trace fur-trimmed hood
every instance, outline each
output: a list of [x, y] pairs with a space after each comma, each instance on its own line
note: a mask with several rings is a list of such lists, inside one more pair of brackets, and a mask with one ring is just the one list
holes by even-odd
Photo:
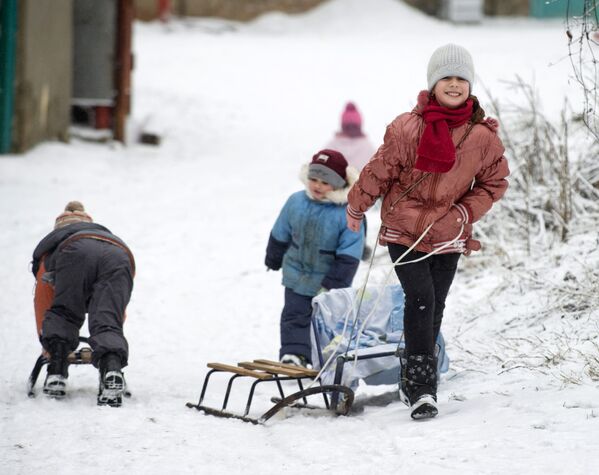
[[[346, 170], [347, 180], [347, 185], [343, 188], [331, 191], [326, 195], [326, 199], [321, 202], [330, 202], [339, 205], [343, 205], [347, 203], [349, 191], [353, 184], [357, 181], [359, 174], [358, 170], [351, 166], [348, 166]], [[308, 179], [309, 163], [306, 163], [301, 167], [299, 177], [305, 187], [307, 196], [314, 201], [314, 198], [311, 194], [308, 187]]]

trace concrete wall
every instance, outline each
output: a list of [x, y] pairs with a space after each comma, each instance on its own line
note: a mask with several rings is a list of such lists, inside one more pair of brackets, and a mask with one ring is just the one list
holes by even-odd
[[[173, 14], [184, 16], [196, 16], [219, 17], [233, 20], [246, 21], [253, 19], [260, 15], [269, 11], [280, 11], [290, 13], [298, 13], [306, 11], [320, 4], [326, 0], [171, 0]], [[135, 0], [136, 18], [143, 20], [155, 20], [158, 16], [158, 0]]]
[[57, 139], [67, 140], [70, 121], [70, 106], [72, 75], [72, 0], [20, 0], [19, 5], [16, 76], [15, 111], [15, 127], [13, 133], [13, 147], [16, 152], [24, 152], [43, 140]]

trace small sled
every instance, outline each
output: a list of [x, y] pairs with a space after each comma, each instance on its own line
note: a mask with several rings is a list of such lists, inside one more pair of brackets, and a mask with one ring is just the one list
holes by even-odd
[[[68, 361], [69, 365], [76, 365], [91, 364], [92, 360], [92, 350], [87, 344], [87, 338], [83, 337], [79, 337], [79, 341], [85, 345], [68, 355]], [[37, 359], [32, 371], [28, 379], [27, 388], [27, 395], [30, 397], [35, 397], [35, 386], [40, 373], [44, 366], [49, 363], [49, 356], [46, 351], [42, 351], [41, 355]]]
[[[405, 346], [403, 334], [404, 293], [399, 285], [379, 287], [368, 287], [360, 299], [356, 289], [335, 289], [316, 296], [311, 303], [313, 307], [311, 333], [312, 359], [314, 370], [267, 360], [239, 363], [235, 366], [219, 363], [207, 363], [210, 371], [206, 374], [198, 404], [187, 403], [187, 407], [194, 408], [207, 414], [222, 417], [234, 418], [255, 424], [262, 424], [285, 407], [304, 409], [326, 409], [335, 414], [348, 415], [354, 402], [354, 392], [360, 380], [369, 385], [397, 385], [399, 380], [400, 362]], [[279, 395], [270, 399], [276, 404], [258, 418], [249, 415], [256, 386], [264, 382], [274, 382]], [[203, 405], [209, 381], [216, 372], [230, 374], [221, 409]], [[227, 410], [234, 381], [243, 377], [253, 379], [244, 413], [238, 414]], [[440, 333], [437, 341], [439, 374], [446, 372], [449, 366], [449, 359], [445, 351], [444, 338]], [[283, 393], [281, 381], [297, 381], [299, 391], [287, 396]], [[307, 403], [307, 397], [322, 394], [325, 408]], [[311, 380], [311, 387], [304, 389], [303, 380]], [[361, 300], [357, 319], [355, 302]], [[398, 394], [395, 388], [392, 394]]]
[[[84, 337], [79, 337], [80, 346], [76, 351], [72, 352], [68, 355], [67, 360], [69, 365], [86, 365], [92, 363], [92, 356], [93, 352], [91, 348], [88, 344], [88, 338]], [[35, 397], [35, 386], [43, 367], [49, 363], [49, 355], [44, 349], [41, 354], [37, 359], [28, 379], [27, 386], [27, 395], [30, 397]], [[131, 393], [127, 388], [124, 393], [124, 397], [131, 397]]]
[[[254, 424], [262, 424], [286, 407], [291, 407], [299, 409], [325, 409], [339, 415], [348, 415], [354, 399], [354, 392], [349, 388], [340, 384], [322, 385], [319, 379], [313, 386], [305, 388], [303, 381], [307, 380], [313, 382], [319, 371], [263, 359], [258, 359], [251, 362], [240, 362], [236, 366], [219, 363], [207, 363], [209, 370], [205, 377], [198, 404], [186, 403], [187, 407], [196, 409], [208, 415], [227, 418], [233, 418]], [[202, 404], [204, 400], [209, 382], [215, 373], [221, 373], [230, 374], [221, 409], [206, 406]], [[274, 405], [259, 417], [251, 417], [250, 412], [256, 387], [262, 383], [274, 383], [279, 396], [270, 398]], [[249, 378], [254, 381], [251, 385], [244, 413], [235, 413], [227, 410], [230, 396], [234, 381], [239, 378]], [[299, 390], [289, 395], [285, 394], [282, 381], [296, 381]], [[309, 404], [307, 398], [316, 395], [322, 395], [324, 407]], [[339, 401], [333, 408], [328, 397], [332, 397]]]

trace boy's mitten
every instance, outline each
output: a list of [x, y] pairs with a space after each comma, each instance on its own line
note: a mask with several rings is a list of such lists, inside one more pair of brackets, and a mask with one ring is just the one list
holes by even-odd
[[268, 254], [265, 259], [265, 264], [268, 270], [278, 271], [281, 267], [281, 262], [275, 262], [275, 260], [269, 258]]
[[265, 264], [267, 268], [275, 271], [280, 269], [281, 267], [284, 255], [290, 245], [274, 238], [271, 233], [268, 243], [267, 247], [265, 260]]

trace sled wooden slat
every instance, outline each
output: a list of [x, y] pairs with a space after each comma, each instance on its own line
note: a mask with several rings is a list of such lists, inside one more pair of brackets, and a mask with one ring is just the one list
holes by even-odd
[[297, 378], [300, 377], [310, 377], [303, 369], [297, 368], [287, 368], [261, 363], [255, 362], [244, 362], [238, 363], [238, 365], [249, 370], [259, 370], [268, 372], [273, 374], [280, 375], [278, 374]]
[[269, 360], [263, 359], [257, 359], [253, 362], [269, 365], [274, 367], [288, 369], [292, 370], [299, 371], [307, 377], [311, 377], [313, 378], [317, 376], [319, 372], [317, 370], [306, 368], [301, 368], [295, 365], [283, 363], [276, 361]]
[[252, 370], [259, 370], [268, 372], [274, 375], [281, 375], [296, 378], [300, 377], [304, 377], [304, 373], [299, 369], [290, 369], [257, 362], [241, 362], [237, 364], [244, 368]]
[[70, 352], [67, 358], [69, 364], [92, 364], [92, 357], [93, 351], [89, 348], [83, 348], [76, 352]]
[[250, 376], [262, 380], [272, 379], [273, 375], [266, 372], [255, 371], [238, 366], [234, 366], [220, 363], [208, 363], [207, 367], [221, 371], [229, 372], [245, 376]]

